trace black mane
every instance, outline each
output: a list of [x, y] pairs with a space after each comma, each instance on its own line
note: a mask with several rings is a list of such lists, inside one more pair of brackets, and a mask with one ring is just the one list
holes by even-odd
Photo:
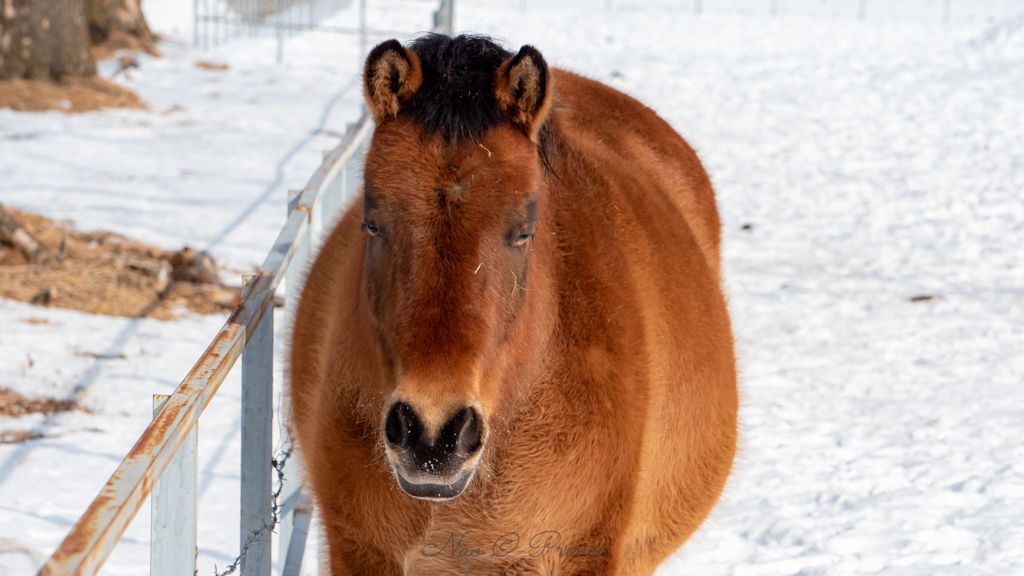
[[439, 135], [454, 145], [463, 140], [477, 141], [506, 118], [493, 93], [492, 80], [495, 70], [513, 54], [485, 36], [465, 35], [454, 37], [437, 34], [430, 34], [415, 40], [409, 48], [419, 58], [422, 69], [423, 83], [412, 99], [409, 111], [414, 121], [423, 126], [428, 133]]

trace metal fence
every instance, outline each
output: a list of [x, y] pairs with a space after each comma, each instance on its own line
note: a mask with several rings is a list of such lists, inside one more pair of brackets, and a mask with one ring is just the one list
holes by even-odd
[[205, 49], [218, 45], [232, 38], [259, 36], [269, 31], [279, 34], [289, 33], [318, 26], [324, 19], [349, 5], [352, 0], [193, 0], [193, 46]]
[[[399, 31], [375, 29], [367, 26], [367, 0], [358, 0], [358, 21], [349, 26], [324, 25], [324, 20], [350, 5], [353, 0], [193, 0], [193, 46], [206, 50], [234, 38], [249, 38], [272, 35], [276, 38], [277, 46], [276, 57], [278, 62], [282, 62], [286, 38], [300, 32], [309, 30], [358, 36], [360, 40], [360, 53], [365, 55], [369, 37], [379, 38], [405, 35]], [[434, 28], [439, 30], [439, 19], [450, 22], [453, 17], [453, 2], [444, 0], [440, 9], [435, 12]]]
[[[96, 498], [37, 574], [41, 576], [71, 575], [90, 576], [97, 572], [147, 498], [151, 495], [151, 575], [174, 576], [196, 573], [197, 533], [197, 467], [198, 425], [200, 417], [239, 358], [242, 365], [241, 436], [241, 499], [239, 559], [225, 574], [237, 569], [246, 576], [271, 575], [271, 531], [279, 529], [281, 576], [299, 575], [310, 524], [311, 507], [296, 475], [283, 473], [289, 450], [275, 458], [272, 447], [273, 399], [274, 295], [282, 279], [287, 278], [286, 319], [293, 316], [312, 249], [343, 207], [360, 192], [364, 159], [373, 127], [372, 119], [365, 114], [348, 129], [340, 144], [329, 153], [303, 189], [289, 193], [287, 221], [257, 274], [245, 277], [241, 301], [202, 356], [172, 395], [154, 397], [154, 418]], [[443, 0], [434, 17], [434, 32], [452, 33], [453, 0]], [[272, 489], [275, 475], [280, 487]]]
[[667, 17], [675, 13], [762, 16], [804, 16], [820, 18], [858, 19], [871, 21], [906, 20], [952, 23], [978, 22], [1015, 16], [1024, 10], [1022, 0], [479, 0], [489, 6], [526, 10], [543, 5], [546, 9], [623, 11], [628, 12], [651, 10], [665, 11]]
[[955, 18], [974, 17], [980, 14], [992, 15], [1004, 12], [1003, 0], [989, 1], [969, 0], [906, 0], [894, 2], [890, 0], [751, 0], [744, 2], [731, 2], [727, 0], [691, 0], [693, 13], [730, 13], [777, 16], [782, 15], [796, 15], [866, 19], [924, 19], [949, 23]]

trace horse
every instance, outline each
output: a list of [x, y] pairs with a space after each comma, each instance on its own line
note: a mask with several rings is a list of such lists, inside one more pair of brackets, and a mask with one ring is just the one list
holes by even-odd
[[649, 575], [696, 531], [716, 504], [730, 473], [737, 443], [737, 378], [733, 336], [720, 276], [720, 223], [712, 184], [694, 151], [655, 111], [604, 84], [548, 65], [539, 50], [528, 45], [514, 53], [485, 36], [426, 35], [405, 46], [393, 39], [373, 48], [364, 67], [364, 98], [376, 124], [365, 160], [362, 199], [343, 212], [309, 269], [294, 321], [288, 369], [292, 426], [305, 471], [305, 481], [322, 520], [332, 575], [548, 574], [569, 575]]

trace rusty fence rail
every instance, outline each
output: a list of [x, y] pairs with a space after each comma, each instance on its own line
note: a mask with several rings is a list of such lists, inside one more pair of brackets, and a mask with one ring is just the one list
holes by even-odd
[[[76, 575], [85, 576], [96, 574], [146, 500], [152, 494], [151, 575], [160, 576], [196, 573], [197, 519], [196, 453], [199, 419], [237, 361], [242, 360], [242, 420], [240, 548], [240, 573], [246, 576], [271, 575], [271, 532], [279, 518], [280, 549], [278, 555], [281, 576], [298, 576], [310, 522], [310, 505], [297, 477], [282, 474], [282, 465], [272, 455], [274, 315], [274, 296], [282, 279], [286, 279], [286, 318], [293, 316], [308, 261], [323, 232], [333, 223], [340, 210], [360, 192], [363, 162], [373, 128], [373, 121], [366, 113], [348, 129], [340, 144], [330, 152], [302, 190], [289, 192], [287, 220], [258, 272], [246, 278], [240, 303], [183, 381], [171, 395], [154, 397], [154, 419], [52, 556], [41, 567], [38, 576]], [[442, 0], [434, 18], [434, 32], [452, 33], [453, 0]], [[278, 495], [271, 492], [275, 470], [281, 481]]]

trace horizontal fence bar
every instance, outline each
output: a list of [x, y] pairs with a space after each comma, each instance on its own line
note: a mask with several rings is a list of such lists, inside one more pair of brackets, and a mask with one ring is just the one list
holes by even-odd
[[321, 166], [310, 179], [297, 200], [297, 206], [301, 209], [311, 210], [314, 205], [320, 198], [326, 188], [326, 185], [341, 174], [347, 162], [356, 154], [360, 152], [363, 140], [368, 138], [373, 129], [374, 124], [370, 116], [365, 113], [345, 134], [340, 145], [331, 152]]

